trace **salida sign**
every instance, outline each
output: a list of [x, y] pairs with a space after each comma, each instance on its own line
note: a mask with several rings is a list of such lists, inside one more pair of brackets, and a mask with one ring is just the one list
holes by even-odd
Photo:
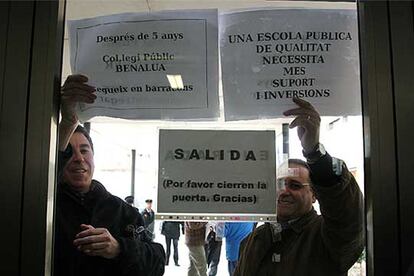
[[257, 161], [257, 156], [261, 160], [268, 160], [269, 156], [267, 151], [261, 151], [257, 153], [252, 150], [246, 150], [242, 151], [236, 150], [223, 150], [225, 149], [217, 150], [205, 149], [201, 150], [197, 149], [186, 150], [181, 148], [178, 148], [168, 153], [166, 159], [170, 158], [178, 160], [193, 160], [191, 159], [198, 160], [202, 159], [205, 160], [224, 160], [228, 159], [233, 161], [243, 159], [241, 160], [250, 161], [248, 160]]
[[197, 219], [209, 217], [211, 220], [211, 214], [220, 214], [220, 219], [232, 220], [236, 217], [244, 216], [244, 220], [253, 220], [261, 217], [267, 220], [274, 218], [276, 213], [275, 192], [275, 149], [274, 131], [234, 131], [202, 130], [160, 130], [159, 169], [158, 202], [158, 216], [174, 216], [174, 218], [198, 215]]

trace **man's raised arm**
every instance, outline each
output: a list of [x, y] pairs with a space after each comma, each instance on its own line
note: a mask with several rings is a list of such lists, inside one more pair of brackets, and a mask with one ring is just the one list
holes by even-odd
[[293, 115], [297, 117], [290, 123], [290, 128], [298, 127], [298, 135], [303, 148], [303, 154], [306, 159], [310, 169], [310, 176], [314, 193], [319, 202], [321, 213], [323, 217], [322, 232], [322, 237], [325, 245], [331, 256], [345, 272], [358, 258], [362, 251], [364, 246], [364, 203], [362, 194], [356, 181], [342, 160], [330, 156], [319, 142], [319, 134], [320, 116], [313, 106], [309, 103], [300, 99], [293, 99], [298, 106], [298, 108], [288, 110], [284, 114], [288, 116]]

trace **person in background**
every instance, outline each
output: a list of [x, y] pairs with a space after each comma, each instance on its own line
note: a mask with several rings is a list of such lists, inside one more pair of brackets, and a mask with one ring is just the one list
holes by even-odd
[[224, 235], [226, 242], [226, 257], [228, 261], [228, 271], [230, 276], [232, 276], [236, 267], [238, 261], [239, 255], [239, 250], [241, 241], [249, 235], [254, 229], [254, 222], [226, 222], [224, 229]]
[[142, 217], [143, 215], [144, 223], [144, 227], [150, 232], [152, 236], [152, 241], [155, 237], [154, 229], [155, 219], [155, 213], [152, 209], [152, 199], [149, 199], [145, 200], [146, 205], [145, 209], [141, 212]]
[[209, 222], [206, 229], [210, 229], [206, 239], [205, 250], [206, 257], [207, 261], [208, 275], [211, 276], [216, 276], [217, 274], [218, 266], [220, 259], [221, 252], [222, 240], [224, 233], [224, 222]]
[[[287, 116], [295, 116], [289, 128], [297, 127], [297, 131], [302, 147], [302, 152], [307, 162], [297, 159], [290, 159], [285, 170], [280, 172], [277, 177], [278, 194], [276, 199], [277, 205], [277, 223], [267, 223], [259, 227], [242, 242], [239, 261], [234, 276], [271, 275], [346, 276], [348, 270], [358, 259], [364, 249], [364, 203], [362, 194], [357, 183], [343, 161], [330, 156], [319, 141], [319, 128], [321, 119], [318, 113], [310, 103], [294, 97], [293, 101], [298, 107], [283, 112]], [[320, 205], [321, 215], [317, 214], [312, 206], [317, 199]]]
[[78, 118], [75, 112], [75, 107], [79, 102], [86, 103], [92, 103], [96, 98], [94, 87], [87, 85], [87, 77], [80, 75], [70, 75], [61, 90], [61, 109], [62, 119], [59, 125], [59, 145], [58, 182], [56, 194], [56, 217], [54, 239], [54, 254], [53, 275], [60, 276], [111, 276], [115, 275], [124, 276], [156, 276], [163, 275], [165, 254], [162, 246], [147, 239], [145, 235], [139, 234], [144, 224], [142, 217], [136, 210], [121, 199], [109, 193], [101, 183], [93, 178], [94, 170], [94, 147], [88, 132], [78, 122]]
[[130, 196], [125, 197], [125, 199], [124, 199], [126, 203], [127, 203], [131, 206], [135, 206], [134, 203], [134, 197], [130, 195]]
[[206, 229], [206, 222], [185, 222], [185, 243], [189, 250], [189, 255], [190, 265], [188, 269], [188, 276], [206, 276], [207, 269], [206, 258], [204, 249]]
[[171, 250], [171, 242], [173, 243], [173, 247], [174, 251], [173, 256], [175, 266], [180, 266], [178, 262], [179, 258], [178, 249], [178, 243], [180, 235], [180, 226], [183, 234], [184, 234], [184, 224], [183, 222], [173, 221], [166, 221], [162, 223], [161, 228], [161, 234], [165, 236], [166, 244], [166, 263], [164, 264], [168, 265], [169, 263], [170, 254]]

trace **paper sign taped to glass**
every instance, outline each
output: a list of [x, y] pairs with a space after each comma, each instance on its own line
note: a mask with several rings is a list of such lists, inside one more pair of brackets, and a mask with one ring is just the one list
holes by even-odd
[[91, 85], [96, 86], [97, 99], [94, 104], [80, 104], [78, 112], [81, 121], [96, 116], [106, 116], [130, 119], [189, 119], [214, 118], [218, 116], [218, 49], [217, 10], [187, 10], [185, 11], [170, 11], [133, 14], [119, 14], [86, 19], [69, 21], [70, 56], [72, 73], [88, 75]]
[[160, 129], [157, 218], [167, 220], [215, 220], [246, 221], [276, 221], [275, 150], [275, 131], [213, 130], [184, 130]]
[[292, 103], [292, 97], [298, 97], [311, 102], [322, 115], [329, 116], [361, 115], [357, 15], [356, 10], [285, 9], [269, 9], [220, 14], [220, 44], [223, 88], [226, 120], [235, 120], [280, 117], [283, 111], [296, 106]]

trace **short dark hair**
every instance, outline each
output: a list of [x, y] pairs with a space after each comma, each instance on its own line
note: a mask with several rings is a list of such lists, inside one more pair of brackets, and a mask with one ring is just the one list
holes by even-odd
[[293, 158], [288, 160], [288, 165], [295, 164], [301, 166], [305, 168], [310, 172], [310, 168], [308, 164], [303, 160], [299, 159], [293, 159]]
[[88, 132], [83, 126], [79, 125], [78, 125], [75, 130], [74, 132], [76, 133], [77, 132], [82, 133], [86, 138], [90, 144], [91, 146], [92, 151], [94, 151], [93, 143], [91, 138]]
[[[303, 167], [307, 169], [309, 173], [310, 176], [311, 170], [308, 164], [304, 161], [300, 159], [292, 159], [294, 158], [288, 160], [288, 162], [289, 168], [291, 164], [295, 164]], [[309, 177], [309, 181], [311, 182], [311, 180]], [[311, 189], [313, 190], [312, 187]]]
[[152, 203], [152, 199], [148, 199], [144, 201], [147, 203]]

